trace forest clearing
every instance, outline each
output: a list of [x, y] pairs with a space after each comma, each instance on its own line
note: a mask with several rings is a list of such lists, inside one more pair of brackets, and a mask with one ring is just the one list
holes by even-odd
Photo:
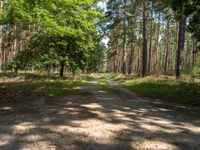
[[0, 0], [0, 150], [200, 150], [200, 0], [195, 0], [31, 0]]

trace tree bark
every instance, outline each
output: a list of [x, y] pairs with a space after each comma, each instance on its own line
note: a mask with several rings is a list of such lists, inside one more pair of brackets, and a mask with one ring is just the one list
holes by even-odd
[[166, 74], [167, 71], [168, 63], [169, 49], [169, 41], [170, 43], [169, 39], [170, 40], [169, 36], [170, 32], [170, 23], [168, 19], [167, 24], [167, 37], [166, 41], [167, 39], [166, 44], [167, 44], [166, 49], [165, 60], [164, 67], [164, 71]]
[[114, 58], [114, 73], [117, 74], [118, 72], [118, 50], [116, 50]]
[[150, 32], [149, 46], [149, 53], [148, 66], [148, 73], [152, 72], [151, 71], [151, 63], [152, 49], [152, 37], [153, 31], [152, 33], [153, 27], [153, 3], [152, 1], [151, 15], [151, 19]]
[[136, 18], [133, 23], [135, 25], [132, 26], [131, 41], [131, 45], [130, 54], [128, 68], [128, 74], [130, 75], [132, 73], [133, 67], [133, 60], [135, 48], [134, 47], [134, 33]]
[[133, 62], [133, 58], [134, 48], [133, 43], [130, 44], [132, 45], [131, 48], [129, 60], [128, 71], [129, 76], [132, 72]]
[[176, 59], [176, 78], [179, 79], [181, 75], [181, 69], [182, 59], [181, 61], [182, 57], [182, 53], [184, 49], [185, 39], [185, 30], [187, 19], [187, 18], [182, 11], [182, 16], [180, 21], [179, 22], [179, 28], [178, 41], [178, 45]]
[[160, 18], [161, 14], [159, 12], [158, 17], [157, 29], [156, 33], [157, 31], [155, 46], [155, 55], [154, 66], [154, 70], [158, 71], [157, 70], [157, 69], [159, 65], [158, 66], [159, 62], [159, 44], [160, 30]]
[[143, 51], [142, 55], [143, 53], [142, 58], [142, 75], [143, 77], [147, 75], [147, 13], [146, 6], [146, 2], [147, 1], [143, 0]]
[[1, 66], [2, 68], [3, 59], [2, 46], [2, 26], [0, 24], [0, 73], [2, 69]]
[[196, 44], [196, 40], [193, 40], [193, 44], [192, 48], [193, 46], [192, 50], [193, 48], [192, 53], [192, 67], [196, 66], [195, 65], [195, 59], [196, 57], [195, 56], [197, 51], [196, 50], [196, 46], [197, 48]]
[[126, 74], [126, 0], [124, 0], [124, 14], [123, 29], [123, 35], [124, 33], [123, 38], [123, 46], [122, 61], [122, 73], [125, 74]]
[[118, 54], [119, 56], [118, 51], [118, 45], [119, 47], [118, 42], [118, 38], [117, 40], [117, 44], [114, 58], [114, 73], [117, 74], [118, 72]]
[[[3, 27], [4, 26], [0, 25], [0, 73], [2, 71], [3, 57], [2, 43], [3, 39], [2, 33], [3, 31]], [[3, 1], [0, 1], [0, 13], [3, 9]]]

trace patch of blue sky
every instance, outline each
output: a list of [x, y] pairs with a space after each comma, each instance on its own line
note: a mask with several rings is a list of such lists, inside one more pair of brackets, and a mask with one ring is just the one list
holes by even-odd
[[97, 5], [102, 9], [106, 11], [106, 1], [105, 0], [103, 1], [98, 2], [98, 4]]

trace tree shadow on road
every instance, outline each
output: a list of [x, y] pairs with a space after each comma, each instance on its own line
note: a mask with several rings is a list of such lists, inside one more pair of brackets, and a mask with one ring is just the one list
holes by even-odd
[[31, 99], [27, 99], [26, 105], [20, 104], [9, 108], [9, 107], [4, 106], [0, 108], [0, 149], [11, 149], [16, 150], [25, 148], [32, 149], [68, 149], [105, 150], [148, 149], [200, 149], [200, 119], [197, 117], [191, 116], [176, 110], [172, 107], [161, 107], [165, 104], [157, 100], [156, 102], [160, 105], [152, 105], [149, 98], [139, 96], [127, 90], [112, 86], [109, 92], [104, 91], [95, 85], [94, 84], [90, 84], [69, 92], [67, 96], [59, 97], [46, 97]]

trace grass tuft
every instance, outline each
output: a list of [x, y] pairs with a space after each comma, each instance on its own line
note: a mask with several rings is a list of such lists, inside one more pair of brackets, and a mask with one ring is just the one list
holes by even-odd
[[108, 81], [104, 80], [100, 80], [97, 84], [99, 86], [103, 89], [106, 90], [109, 88], [109, 84]]

